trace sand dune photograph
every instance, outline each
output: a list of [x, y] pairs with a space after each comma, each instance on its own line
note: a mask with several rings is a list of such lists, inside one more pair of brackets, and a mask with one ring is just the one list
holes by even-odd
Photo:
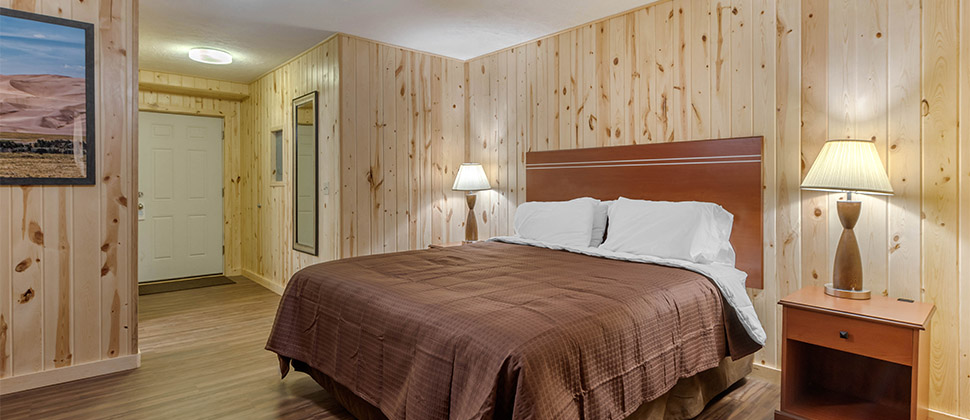
[[[89, 177], [93, 146], [90, 142], [93, 124], [89, 124], [92, 112], [87, 95], [92, 95], [86, 64], [88, 60], [88, 37], [83, 23], [34, 15], [19, 13], [4, 9], [0, 19], [0, 184], [19, 184], [84, 183]], [[76, 26], [64, 26], [65, 21]]]

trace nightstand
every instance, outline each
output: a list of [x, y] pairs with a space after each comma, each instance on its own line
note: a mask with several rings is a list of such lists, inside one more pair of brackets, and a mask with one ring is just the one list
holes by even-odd
[[448, 247], [460, 246], [464, 244], [463, 242], [447, 242], [449, 243], [435, 244], [431, 244], [429, 245], [429, 249], [443, 248]]
[[807, 287], [779, 301], [783, 308], [782, 376], [781, 410], [775, 412], [775, 419], [925, 419], [927, 415], [929, 344], [928, 321], [936, 308], [931, 303], [907, 302], [876, 295], [869, 300], [851, 300], [826, 295], [822, 287]]

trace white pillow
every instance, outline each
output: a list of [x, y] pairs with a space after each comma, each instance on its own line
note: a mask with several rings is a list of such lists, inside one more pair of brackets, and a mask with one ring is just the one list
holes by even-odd
[[598, 201], [594, 211], [594, 217], [592, 227], [591, 239], [589, 245], [591, 247], [599, 247], [603, 242], [607, 232], [608, 216], [609, 209], [612, 201]]
[[571, 247], [586, 247], [590, 246], [595, 207], [599, 204], [598, 200], [586, 197], [562, 202], [527, 202], [518, 206], [514, 219], [514, 229], [518, 237]]
[[612, 251], [684, 260], [700, 263], [720, 263], [735, 266], [735, 253], [729, 241], [733, 224], [733, 215], [717, 204], [698, 202], [663, 202], [625, 199], [621, 197], [610, 207], [607, 239], [601, 247]]

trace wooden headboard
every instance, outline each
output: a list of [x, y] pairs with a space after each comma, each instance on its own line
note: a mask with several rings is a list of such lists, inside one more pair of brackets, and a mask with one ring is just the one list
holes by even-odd
[[747, 287], [763, 289], [763, 262], [762, 137], [724, 139], [534, 152], [527, 153], [527, 201], [556, 201], [588, 196], [603, 200], [611, 200], [621, 197], [662, 201], [700, 201], [717, 203], [735, 215], [731, 241], [737, 255], [737, 268], [747, 273]]

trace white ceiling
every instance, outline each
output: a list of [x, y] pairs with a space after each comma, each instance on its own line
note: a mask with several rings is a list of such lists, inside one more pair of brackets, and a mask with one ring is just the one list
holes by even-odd
[[[467, 59], [515, 45], [652, 2], [657, 0], [232, 0], [141, 0], [139, 61], [141, 68], [241, 82], [249, 82], [336, 32], [342, 32], [391, 44], [459, 59]], [[223, 67], [192, 62], [187, 56], [187, 49], [199, 46], [213, 47], [231, 52], [235, 62]]]

